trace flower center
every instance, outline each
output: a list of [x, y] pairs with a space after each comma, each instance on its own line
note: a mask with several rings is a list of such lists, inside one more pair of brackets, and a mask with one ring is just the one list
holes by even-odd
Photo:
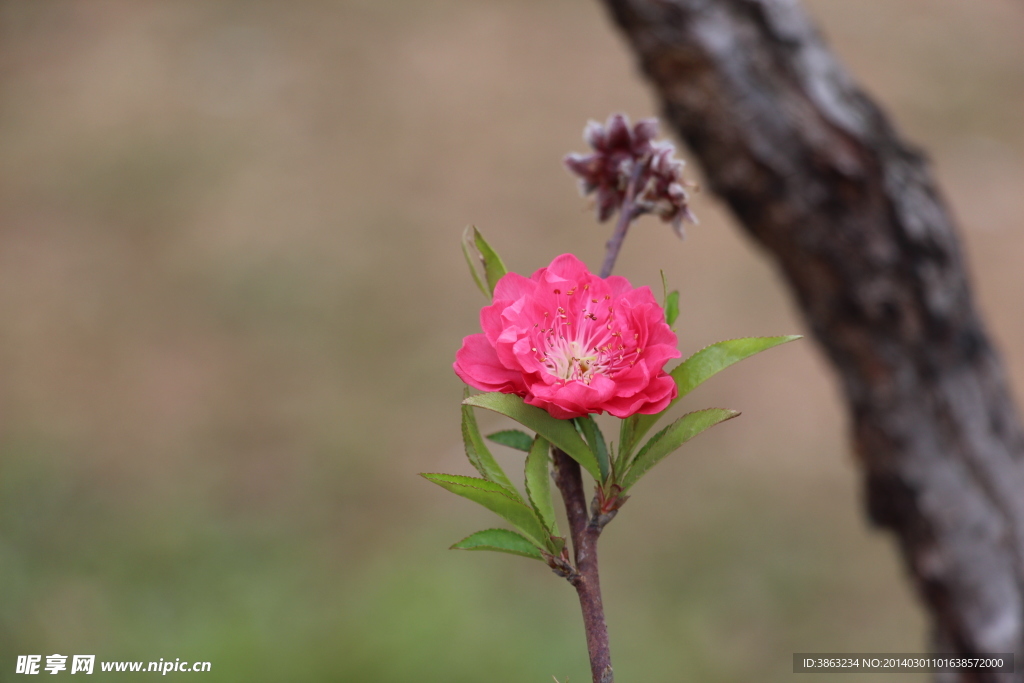
[[589, 384], [594, 374], [607, 374], [609, 368], [604, 354], [597, 349], [591, 348], [577, 340], [569, 340], [563, 337], [557, 337], [551, 340], [545, 358], [545, 365], [552, 374], [566, 381], [577, 380]]
[[[639, 333], [628, 331], [629, 339], [623, 339], [623, 331], [615, 319], [615, 308], [609, 294], [602, 298], [586, 295], [572, 299], [578, 290], [575, 286], [565, 292], [555, 288], [554, 293], [565, 305], [543, 313], [543, 318], [535, 324], [531, 335], [532, 351], [537, 354], [537, 359], [551, 375], [565, 382], [579, 381], [589, 385], [596, 374], [612, 378], [619, 372], [635, 365], [643, 351], [637, 344]], [[590, 285], [583, 285], [581, 292], [586, 292]]]

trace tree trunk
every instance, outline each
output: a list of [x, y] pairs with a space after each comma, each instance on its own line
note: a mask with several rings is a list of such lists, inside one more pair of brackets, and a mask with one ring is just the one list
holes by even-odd
[[897, 535], [908, 568], [933, 619], [935, 651], [965, 654], [1016, 653], [1018, 674], [956, 674], [939, 676], [948, 681], [1024, 681], [1024, 530], [1024, 436], [1000, 361], [990, 342], [970, 293], [965, 265], [953, 221], [920, 153], [900, 138], [879, 108], [859, 89], [826, 46], [797, 0], [604, 0], [661, 98], [664, 115], [701, 161], [711, 189], [725, 200], [746, 230], [775, 257], [812, 330], [840, 376], [852, 421], [854, 447], [863, 472], [869, 517]]

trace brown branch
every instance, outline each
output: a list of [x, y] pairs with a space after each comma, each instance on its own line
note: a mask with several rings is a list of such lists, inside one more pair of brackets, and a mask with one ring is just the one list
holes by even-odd
[[630, 225], [639, 216], [634, 203], [638, 183], [646, 165], [650, 160], [641, 163], [637, 163], [631, 175], [627, 188], [624, 200], [619, 210], [619, 216], [612, 236], [606, 244], [606, 254], [600, 274], [601, 278], [608, 278], [611, 274]]
[[598, 566], [597, 543], [602, 528], [598, 525], [591, 523], [588, 517], [585, 493], [579, 464], [558, 448], [552, 448], [555, 481], [565, 503], [577, 572], [569, 578], [577, 591], [583, 615], [587, 643], [594, 683], [614, 683], [607, 632], [601, 595]]
[[854, 447], [862, 467], [870, 518], [896, 533], [908, 568], [933, 619], [936, 650], [966, 654], [1015, 652], [1020, 674], [964, 673], [957, 681], [1024, 681], [1024, 434], [1001, 366], [970, 294], [966, 268], [953, 221], [921, 154], [900, 138], [879, 108], [859, 89], [826, 46], [797, 0], [604, 0], [659, 95], [666, 118], [700, 159], [712, 190], [725, 200], [746, 230], [774, 257], [841, 380], [851, 417]]

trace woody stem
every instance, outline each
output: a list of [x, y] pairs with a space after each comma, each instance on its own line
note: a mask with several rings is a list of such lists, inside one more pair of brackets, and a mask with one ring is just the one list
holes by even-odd
[[578, 594], [583, 615], [588, 650], [594, 683], [614, 683], [607, 632], [600, 587], [597, 550], [597, 543], [602, 527], [589, 518], [580, 467], [578, 463], [558, 448], [552, 448], [555, 482], [564, 500], [573, 548], [576, 570], [570, 579]]

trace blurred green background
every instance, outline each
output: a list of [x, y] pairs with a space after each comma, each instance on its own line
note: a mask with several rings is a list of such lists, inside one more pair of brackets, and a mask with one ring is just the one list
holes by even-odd
[[[510, 556], [449, 552], [446, 546], [496, 519], [414, 475], [421, 471], [472, 473], [461, 452], [457, 410], [462, 386], [449, 367], [463, 336], [475, 332], [481, 299], [467, 275], [457, 241], [465, 224], [479, 225], [513, 270], [529, 273], [567, 250], [598, 266], [609, 227], [597, 225], [559, 159], [582, 148], [583, 123], [621, 109], [636, 118], [654, 113], [654, 103], [596, 1], [267, 1], [9, 0], [0, 5], [0, 681], [13, 680], [17, 654], [95, 654], [99, 660], [209, 660], [205, 681], [546, 682], [590, 680], [575, 592], [541, 564]], [[686, 400], [687, 407], [735, 407], [745, 414], [695, 441], [645, 482], [602, 540], [603, 584], [618, 678], [646, 683], [790, 680], [793, 651], [924, 651], [927, 628], [889, 538], [866, 527], [837, 388], [817, 348], [808, 340], [777, 349], [725, 372]], [[838, 52], [910, 137], [928, 148], [962, 225], [981, 303], [1018, 386], [1024, 385], [1023, 277], [1019, 262], [1024, 244], [1024, 6], [1014, 0], [815, 0], [809, 3]], [[657, 285], [659, 267], [681, 291], [680, 344], [685, 355], [723, 337], [804, 332], [778, 276], [708, 193], [693, 200], [702, 222], [682, 244], [657, 220], [636, 226], [616, 270], [638, 284]], [[153, 675], [96, 673], [97, 680], [153, 679]], [[480, 415], [485, 430], [505, 425], [497, 417]], [[507, 468], [519, 470], [517, 454], [502, 452]]]

